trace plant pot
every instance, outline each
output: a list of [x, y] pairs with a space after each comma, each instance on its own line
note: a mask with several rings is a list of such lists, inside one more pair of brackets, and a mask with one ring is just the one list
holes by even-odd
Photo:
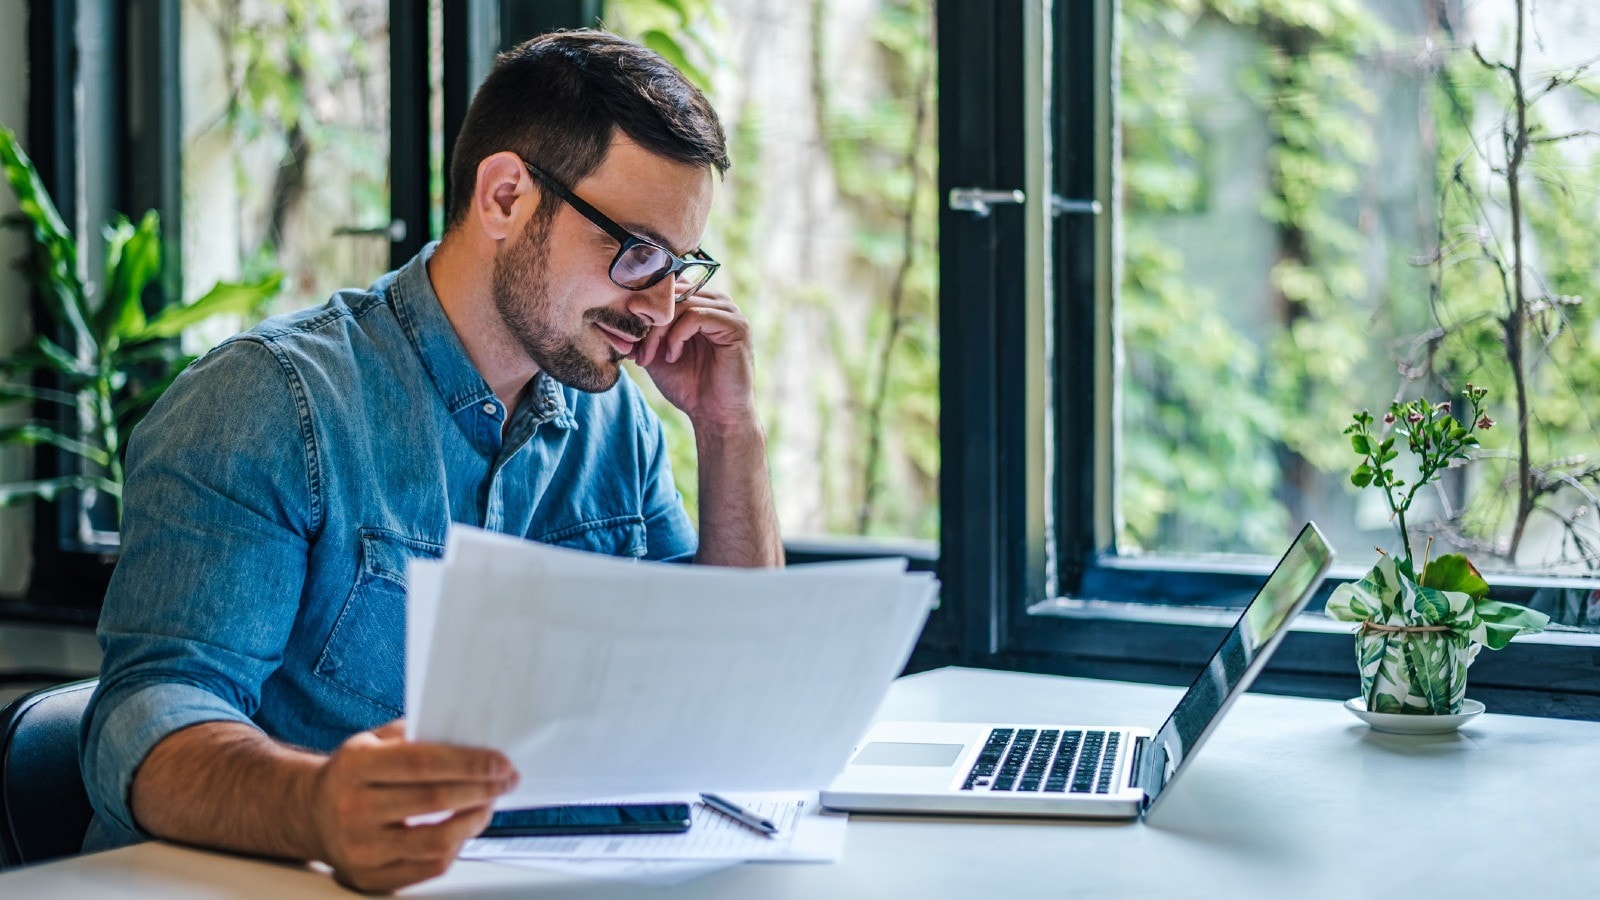
[[1420, 579], [1414, 576], [1411, 564], [1385, 555], [1360, 581], [1337, 586], [1325, 609], [1333, 619], [1360, 623], [1356, 633], [1356, 653], [1366, 711], [1383, 715], [1461, 715], [1468, 669], [1482, 648], [1502, 649], [1517, 635], [1541, 631], [1550, 620], [1545, 614], [1517, 605], [1488, 599], [1489, 586], [1466, 557], [1451, 553], [1428, 562]]
[[1448, 631], [1393, 631], [1379, 630], [1365, 624], [1356, 634], [1356, 653], [1366, 709], [1376, 713], [1423, 715], [1456, 715], [1461, 713], [1466, 691], [1467, 671], [1481, 647], [1464, 636]]
[[1483, 644], [1473, 634], [1477, 618], [1472, 598], [1467, 593], [1426, 588], [1398, 568], [1392, 558], [1384, 557], [1361, 581], [1338, 586], [1328, 604], [1328, 614], [1337, 619], [1359, 622], [1355, 647], [1365, 709], [1379, 714], [1460, 715], [1466, 691], [1467, 671]]

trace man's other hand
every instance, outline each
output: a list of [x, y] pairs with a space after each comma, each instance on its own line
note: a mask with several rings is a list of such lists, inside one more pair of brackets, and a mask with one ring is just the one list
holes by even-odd
[[[518, 777], [509, 760], [497, 751], [406, 741], [402, 721], [396, 721], [375, 730], [352, 736], [331, 755], [318, 773], [313, 786], [313, 823], [324, 861], [330, 865], [338, 881], [359, 891], [386, 892], [442, 874], [451, 864], [466, 841], [480, 833], [490, 821], [493, 800], [517, 785]], [[431, 814], [449, 814], [443, 820], [409, 826], [406, 820]]]

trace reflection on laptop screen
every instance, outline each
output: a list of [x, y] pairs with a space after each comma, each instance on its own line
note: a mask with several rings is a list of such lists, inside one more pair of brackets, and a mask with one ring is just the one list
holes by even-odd
[[[1157, 792], [1162, 782], [1176, 773], [1195, 750], [1232, 697], [1246, 688], [1264, 662], [1263, 651], [1279, 636], [1291, 617], [1300, 610], [1332, 560], [1332, 552], [1313, 525], [1306, 526], [1225, 638], [1205, 670], [1196, 679], [1154, 739], [1150, 764], [1164, 764], [1167, 778], [1145, 780], [1147, 791]], [[1160, 754], [1164, 747], [1167, 759], [1162, 763]]]

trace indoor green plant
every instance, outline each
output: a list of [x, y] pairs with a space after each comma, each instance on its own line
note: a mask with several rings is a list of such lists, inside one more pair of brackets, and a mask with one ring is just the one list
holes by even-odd
[[222, 313], [250, 314], [277, 292], [280, 276], [273, 275], [251, 284], [220, 282], [192, 304], [172, 304], [147, 317], [143, 301], [146, 286], [159, 275], [162, 263], [160, 224], [155, 211], [147, 212], [136, 225], [121, 215], [105, 229], [106, 261], [104, 277], [96, 286], [79, 275], [80, 241], [67, 229], [36, 170], [12, 132], [0, 126], [0, 166], [18, 201], [20, 213], [9, 222], [30, 232], [33, 252], [21, 263], [42, 298], [46, 320], [31, 345], [0, 361], [0, 405], [28, 403], [57, 408], [59, 415], [0, 427], [0, 445], [51, 445], [82, 459], [80, 471], [56, 477], [0, 484], [0, 505], [35, 498], [49, 500], [74, 489], [108, 496], [120, 520], [123, 454], [127, 435], [192, 358], [184, 354], [176, 338], [188, 327]]
[[[1399, 531], [1400, 546], [1394, 555], [1380, 551], [1381, 559], [1360, 581], [1338, 586], [1325, 607], [1329, 617], [1358, 623], [1356, 650], [1366, 710], [1381, 713], [1452, 715], [1460, 712], [1465, 695], [1467, 670], [1481, 648], [1502, 649], [1516, 634], [1538, 632], [1549, 622], [1546, 615], [1517, 605], [1488, 599], [1489, 586], [1464, 554], [1446, 554], [1430, 560], [1426, 545], [1420, 565], [1415, 561], [1406, 515], [1421, 488], [1436, 481], [1445, 469], [1466, 463], [1479, 443], [1478, 433], [1495, 425], [1484, 411], [1486, 389], [1467, 383], [1464, 396], [1472, 411], [1464, 424], [1452, 414], [1450, 401], [1435, 403], [1422, 399], [1392, 404], [1376, 432], [1374, 418], [1367, 410], [1356, 414], [1346, 431], [1360, 460], [1350, 475], [1355, 486], [1381, 490]], [[1400, 454], [1401, 445], [1417, 458], [1417, 476], [1411, 485], [1397, 475], [1393, 464]]]

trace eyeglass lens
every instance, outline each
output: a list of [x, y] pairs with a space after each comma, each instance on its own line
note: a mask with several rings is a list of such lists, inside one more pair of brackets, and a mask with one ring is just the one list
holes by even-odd
[[[642, 290], [658, 282], [672, 267], [672, 258], [660, 248], [639, 242], [615, 259], [610, 276], [620, 286], [634, 290]], [[712, 270], [710, 266], [691, 262], [675, 274], [675, 296], [680, 298], [700, 287], [710, 276]]]

